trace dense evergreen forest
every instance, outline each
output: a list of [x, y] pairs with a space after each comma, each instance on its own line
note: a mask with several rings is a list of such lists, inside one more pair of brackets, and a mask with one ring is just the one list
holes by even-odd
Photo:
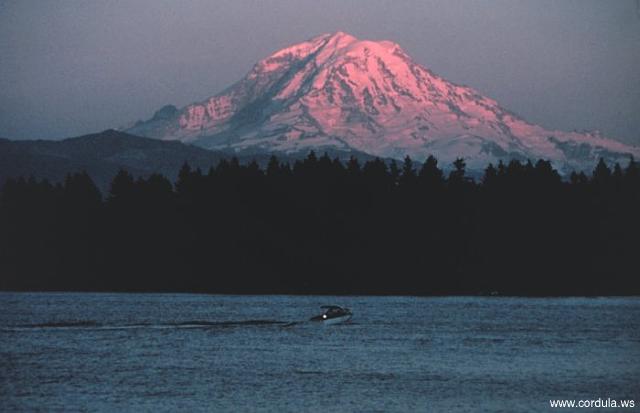
[[241, 166], [236, 159], [224, 160], [208, 171], [193, 170], [185, 164], [175, 185], [159, 174], [136, 179], [123, 169], [113, 179], [109, 193], [103, 196], [86, 173], [70, 174], [61, 185], [33, 179], [9, 179], [2, 189], [0, 201], [0, 290], [165, 291], [236, 293], [402, 294], [421, 295], [450, 294], [484, 294], [495, 291], [505, 295], [581, 295], [640, 294], [640, 167], [632, 159], [628, 166], [608, 166], [601, 160], [590, 177], [578, 172], [563, 180], [547, 161], [490, 165], [478, 183], [465, 176], [465, 161], [458, 159], [450, 173], [444, 173], [432, 156], [417, 168], [409, 158], [399, 164], [375, 160], [361, 164], [354, 158], [346, 163], [313, 153], [290, 166], [273, 157], [264, 171], [255, 162]]

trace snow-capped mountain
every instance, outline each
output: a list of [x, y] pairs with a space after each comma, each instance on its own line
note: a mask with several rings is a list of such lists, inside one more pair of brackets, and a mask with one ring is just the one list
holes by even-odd
[[207, 148], [245, 152], [305, 153], [311, 150], [358, 151], [381, 157], [403, 158], [406, 154], [420, 161], [432, 153], [445, 165], [458, 157], [464, 157], [470, 169], [480, 169], [500, 159], [548, 159], [561, 169], [590, 169], [600, 156], [610, 161], [627, 162], [630, 156], [640, 157], [640, 149], [590, 133], [551, 131], [527, 122], [471, 88], [453, 84], [413, 61], [397, 44], [389, 41], [360, 40], [346, 33], [339, 32], [320, 36], [281, 50], [257, 63], [243, 79], [222, 92], [202, 102], [191, 104], [181, 109], [169, 105], [156, 112], [152, 119], [138, 123], [127, 131], [136, 135], [188, 142]]

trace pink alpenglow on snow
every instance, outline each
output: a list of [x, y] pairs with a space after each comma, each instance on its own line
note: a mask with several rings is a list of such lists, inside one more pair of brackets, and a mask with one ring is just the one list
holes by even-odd
[[503, 108], [494, 100], [484, 96], [472, 88], [451, 83], [411, 59], [398, 44], [388, 41], [361, 40], [342, 32], [322, 35], [281, 50], [258, 62], [245, 77], [224, 91], [202, 102], [189, 105], [178, 111], [173, 118], [139, 123], [128, 131], [135, 134], [164, 139], [176, 139], [212, 149], [280, 153], [305, 153], [311, 150], [356, 151], [380, 157], [401, 158], [407, 155], [420, 161], [432, 154], [446, 165], [458, 157], [464, 158], [469, 168], [480, 170], [490, 162], [532, 159], [547, 159], [563, 170], [592, 168], [598, 158], [625, 163], [633, 156], [640, 157], [640, 149], [591, 133], [561, 132], [531, 124]]

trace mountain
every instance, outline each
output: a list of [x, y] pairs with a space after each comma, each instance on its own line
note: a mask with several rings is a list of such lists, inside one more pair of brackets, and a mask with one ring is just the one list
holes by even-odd
[[108, 130], [101, 133], [66, 139], [60, 141], [40, 140], [13, 141], [0, 138], [0, 187], [7, 178], [33, 176], [40, 179], [45, 178], [53, 182], [61, 182], [68, 173], [86, 170], [103, 192], [108, 190], [110, 181], [121, 167], [138, 176], [159, 172], [173, 180], [185, 161], [194, 167], [199, 167], [205, 170], [228, 155], [173, 141], [169, 142], [135, 136], [114, 130]]
[[257, 63], [243, 79], [211, 98], [179, 109], [170, 105], [163, 107], [148, 121], [140, 121], [126, 131], [137, 135], [187, 142], [210, 149], [231, 150], [240, 153], [305, 153], [310, 150], [357, 151], [380, 157], [403, 158], [406, 154], [419, 161], [432, 154], [445, 164], [463, 156], [471, 169], [483, 169], [488, 162], [513, 159], [549, 159], [561, 170], [591, 169], [600, 156], [611, 162], [626, 162], [631, 155], [639, 157], [640, 149], [591, 133], [553, 131], [529, 123], [473, 89], [451, 83], [415, 62], [394, 42], [360, 40], [346, 33], [338, 32], [320, 36], [281, 50]]

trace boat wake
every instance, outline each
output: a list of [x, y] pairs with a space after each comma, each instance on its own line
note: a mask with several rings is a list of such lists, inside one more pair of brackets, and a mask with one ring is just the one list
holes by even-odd
[[187, 328], [202, 329], [213, 328], [254, 327], [267, 326], [290, 327], [303, 323], [297, 322], [262, 319], [251, 319], [249, 320], [238, 320], [218, 321], [196, 320], [161, 323], [142, 323], [120, 324], [112, 324], [100, 323], [94, 320], [84, 320], [62, 321], [28, 324], [2, 326], [0, 330], [5, 331], [17, 331], [49, 329], [100, 330], [141, 329], [172, 329]]

